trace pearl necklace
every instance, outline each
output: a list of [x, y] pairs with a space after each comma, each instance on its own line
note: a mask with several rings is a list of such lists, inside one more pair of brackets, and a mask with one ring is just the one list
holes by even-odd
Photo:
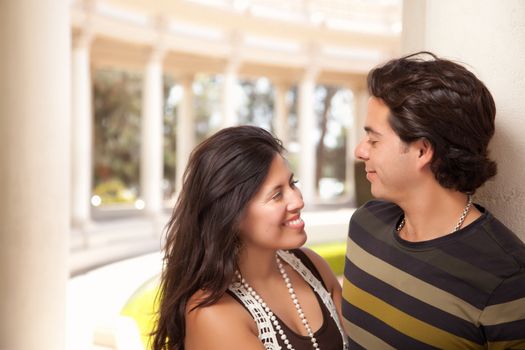
[[[317, 340], [314, 336], [293, 288], [291, 281], [286, 272], [280, 259], [276, 254], [276, 260], [279, 270], [288, 290], [289, 294], [303, 325], [304, 326], [311, 341], [313, 349], [320, 350]], [[273, 324], [281, 339], [288, 350], [295, 350], [283, 330], [276, 317], [264, 301], [241, 275], [239, 271], [236, 271], [236, 276], [247, 290], [264, 309], [270, 317]]]
[[[468, 214], [472, 205], [472, 196], [468, 194], [468, 200], [466, 205], [459, 220], [454, 229], [451, 233], [458, 231], [462, 226], [466, 217]], [[404, 227], [406, 222], [405, 218], [404, 216], [402, 220], [396, 229], [397, 232], [400, 232], [403, 228]]]

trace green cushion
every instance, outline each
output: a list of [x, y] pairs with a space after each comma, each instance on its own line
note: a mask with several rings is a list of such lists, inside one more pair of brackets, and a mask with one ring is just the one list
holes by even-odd
[[335, 275], [338, 276], [342, 275], [344, 271], [344, 265], [346, 250], [346, 242], [336, 242], [332, 243], [325, 243], [313, 245], [308, 245], [308, 247], [324, 258], [328, 263]]

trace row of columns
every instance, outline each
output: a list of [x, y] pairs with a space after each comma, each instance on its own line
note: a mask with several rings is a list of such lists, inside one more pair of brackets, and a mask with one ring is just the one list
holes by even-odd
[[[72, 224], [81, 228], [91, 223], [90, 214], [93, 165], [92, 144], [93, 120], [90, 66], [90, 49], [91, 37], [87, 34], [75, 36], [72, 55], [72, 107], [73, 121], [72, 132], [73, 136], [72, 173]], [[162, 182], [163, 178], [163, 65], [163, 52], [159, 50], [152, 51], [144, 69], [142, 106], [140, 184], [145, 214], [150, 217], [161, 217], [163, 206]], [[299, 175], [305, 200], [309, 204], [316, 198], [315, 172], [316, 150], [315, 132], [317, 123], [314, 111], [314, 93], [316, 85], [317, 70], [307, 70], [299, 84], [298, 105], [300, 156]], [[195, 144], [195, 135], [193, 109], [192, 75], [179, 77], [183, 95], [178, 109], [177, 132], [176, 192], [180, 191], [184, 171], [190, 154]], [[236, 109], [235, 86], [238, 77], [238, 62], [232, 61], [226, 68], [224, 73], [222, 98], [223, 128], [238, 124]], [[286, 100], [289, 85], [282, 82], [276, 82], [273, 125], [276, 134], [286, 145], [288, 140], [288, 117], [289, 107]], [[354, 173], [349, 169], [348, 174]]]

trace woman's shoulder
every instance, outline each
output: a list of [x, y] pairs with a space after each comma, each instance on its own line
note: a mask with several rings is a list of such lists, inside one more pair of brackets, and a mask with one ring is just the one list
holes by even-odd
[[218, 301], [210, 305], [202, 306], [197, 305], [210, 294], [202, 289], [193, 294], [188, 303], [186, 310], [186, 337], [187, 349], [211, 349], [222, 343], [221, 348], [236, 348], [235, 343], [244, 338], [243, 342], [252, 342], [251, 337], [257, 339], [258, 332], [255, 324], [253, 320], [240, 304], [229, 294], [225, 293], [220, 297]]
[[226, 319], [231, 317], [237, 319], [243, 311], [242, 307], [232, 296], [227, 293], [225, 293], [213, 304], [202, 306], [198, 305], [207, 298], [211, 294], [204, 290], [200, 289], [192, 295], [188, 302], [186, 310], [186, 319], [205, 323], [209, 321], [220, 321], [221, 318]]

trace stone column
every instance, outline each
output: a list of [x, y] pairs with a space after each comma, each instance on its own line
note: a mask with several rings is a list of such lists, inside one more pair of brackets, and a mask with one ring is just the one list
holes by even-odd
[[222, 128], [234, 126], [238, 124], [237, 108], [237, 104], [235, 98], [235, 86], [237, 82], [237, 77], [238, 65], [235, 63], [230, 63], [226, 68], [224, 75], [222, 91]]
[[141, 196], [145, 204], [144, 211], [146, 215], [153, 217], [158, 217], [161, 213], [163, 204], [162, 195], [163, 163], [163, 98], [162, 53], [158, 51], [153, 51], [146, 65], [143, 84], [142, 107], [141, 155], [140, 172]]
[[273, 127], [275, 135], [282, 141], [284, 146], [286, 147], [288, 143], [288, 118], [289, 108], [286, 99], [289, 88], [289, 85], [281, 82], [274, 82], [274, 106]]
[[91, 35], [87, 32], [83, 32], [73, 38], [72, 65], [72, 165], [72, 176], [71, 180], [72, 184], [72, 224], [76, 227], [80, 228], [86, 225], [90, 222], [90, 200], [92, 192], [92, 177], [93, 171], [92, 152], [93, 146], [92, 142], [93, 138], [92, 92], [90, 68], [90, 53]]
[[349, 187], [349, 195], [353, 197], [357, 204], [361, 204], [364, 199], [370, 197], [369, 190], [370, 192], [368, 181], [363, 177], [365, 176], [361, 164], [355, 164], [360, 161], [355, 157], [355, 149], [360, 140], [365, 136], [364, 127], [367, 112], [368, 92], [365, 87], [354, 87], [353, 90], [354, 116], [354, 121], [348, 133], [347, 148], [346, 180]]
[[305, 203], [312, 205], [317, 196], [317, 186], [315, 182], [316, 150], [316, 141], [317, 119], [314, 109], [314, 94], [316, 83], [317, 72], [313, 70], [308, 70], [304, 75], [299, 85], [298, 98], [298, 111], [299, 133], [300, 154], [299, 177], [301, 188]]
[[193, 89], [192, 91], [193, 76], [184, 76], [180, 81], [183, 92], [178, 111], [177, 120], [176, 161], [176, 192], [179, 193], [182, 187], [183, 175], [189, 159], [189, 157], [195, 145], [195, 125], [193, 111]]
[[350, 135], [350, 141], [347, 146], [351, 158], [349, 159], [355, 160], [354, 151], [356, 147], [359, 142], [365, 135], [364, 127], [367, 113], [367, 109], [369, 96], [367, 89], [364, 87], [360, 87], [353, 89], [354, 99], [353, 98], [354, 106], [354, 121], [352, 129], [352, 133]]
[[0, 2], [0, 123], [0, 284], [0, 349], [13, 350], [44, 349], [65, 350], [66, 283], [68, 276], [68, 250], [70, 219], [70, 122], [71, 50], [69, 2], [65, 0], [25, 0]]
[[[404, 12], [424, 18], [424, 38], [417, 49], [427, 49], [438, 54], [467, 64], [467, 68], [473, 71], [486, 85], [493, 95], [497, 107], [496, 132], [490, 146], [490, 157], [498, 162], [498, 175], [477, 192], [475, 200], [487, 207], [497, 217], [525, 240], [524, 228], [525, 224], [525, 183], [520, 176], [525, 159], [525, 155], [521, 150], [525, 149], [525, 121], [523, 114], [525, 103], [522, 95], [525, 90], [525, 67], [522, 62], [525, 55], [525, 27], [521, 24], [525, 23], [525, 2], [520, 0], [495, 1], [487, 0], [465, 0], [461, 1], [445, 0], [427, 0], [423, 9], [409, 1]], [[410, 18], [405, 17], [403, 21], [405, 30], [420, 30], [420, 28], [409, 26]], [[403, 52], [415, 50], [409, 43], [403, 42]]]
[[243, 40], [243, 37], [241, 32], [237, 30], [233, 30], [229, 35], [230, 46], [231, 48], [229, 56], [229, 61], [225, 67], [222, 91], [222, 127], [230, 127], [238, 124], [237, 103], [235, 96], [235, 90], [238, 78], [238, 74], [240, 66], [241, 56], [240, 51]]

